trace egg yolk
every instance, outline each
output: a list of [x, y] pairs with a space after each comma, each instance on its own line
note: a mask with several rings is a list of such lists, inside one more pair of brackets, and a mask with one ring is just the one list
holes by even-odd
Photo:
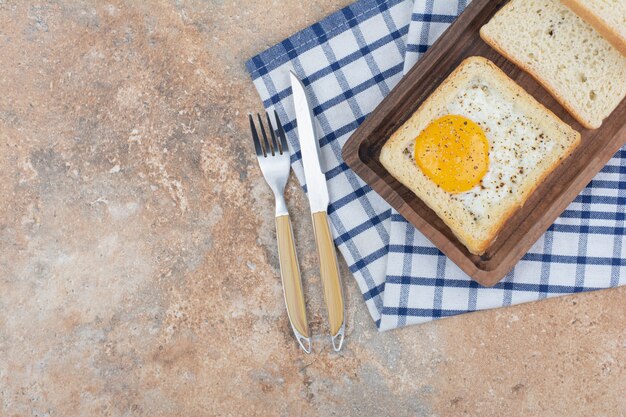
[[415, 142], [414, 155], [416, 163], [425, 175], [444, 190], [451, 193], [458, 193], [468, 191], [478, 185], [488, 170], [489, 162], [489, 143], [483, 130], [473, 121], [465, 117], [457, 115], [447, 115], [436, 120], [420, 133]]

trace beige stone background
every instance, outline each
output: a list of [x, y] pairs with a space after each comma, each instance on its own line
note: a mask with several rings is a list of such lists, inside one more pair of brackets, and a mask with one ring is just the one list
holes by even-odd
[[626, 416], [626, 288], [574, 296], [459, 317], [383, 334], [378, 334], [355, 284], [342, 263], [347, 295], [347, 340], [343, 353], [333, 354], [329, 344], [307, 204], [294, 180], [288, 187], [288, 205], [297, 219], [295, 230], [314, 334], [314, 355], [302, 355], [291, 336], [283, 305], [273, 227], [273, 203], [253, 156], [245, 113], [262, 107], [243, 66], [245, 59], [350, 2], [346, 0], [231, 0], [125, 1], [67, 0], [31, 2], [0, 0], [0, 416], [392, 416], [506, 416]]

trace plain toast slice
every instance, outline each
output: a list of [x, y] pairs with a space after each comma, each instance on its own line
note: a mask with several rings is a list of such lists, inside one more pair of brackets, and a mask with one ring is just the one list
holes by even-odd
[[592, 27], [558, 0], [510, 0], [480, 31], [481, 37], [495, 49], [537, 79], [585, 128], [597, 129], [619, 104], [626, 94], [626, 58]]

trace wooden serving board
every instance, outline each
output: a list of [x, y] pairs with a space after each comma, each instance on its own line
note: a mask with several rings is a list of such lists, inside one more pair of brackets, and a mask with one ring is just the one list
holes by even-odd
[[[478, 32], [508, 0], [474, 0], [470, 5], [356, 131], [344, 146], [343, 158], [354, 171], [447, 256], [476, 281], [485, 286], [493, 286], [506, 275], [620, 148], [626, 141], [626, 99], [597, 130], [586, 130], [535, 80], [482, 41]], [[436, 214], [413, 193], [390, 175], [379, 162], [380, 150], [386, 141], [418, 108], [423, 102], [460, 63], [469, 56], [483, 56], [492, 61], [527, 91], [564, 121], [580, 132], [582, 137], [579, 147], [540, 184], [521, 209], [509, 219], [490, 248], [481, 256], [472, 255]]]

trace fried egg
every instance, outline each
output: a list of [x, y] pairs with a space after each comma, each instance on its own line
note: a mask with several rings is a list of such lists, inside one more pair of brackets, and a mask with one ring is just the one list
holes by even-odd
[[473, 254], [482, 255], [496, 238], [505, 223], [543, 180], [579, 143], [580, 135], [537, 101], [490, 61], [481, 57], [471, 57], [465, 60], [447, 78], [391, 136], [380, 151], [380, 161], [390, 174], [412, 192], [442, 220], [468, 249]]
[[478, 220], [502, 199], [518, 191], [526, 176], [530, 175], [545, 155], [549, 154], [556, 143], [545, 137], [540, 127], [485, 83], [476, 80], [459, 93], [446, 107], [446, 113], [435, 120], [418, 135], [413, 145], [407, 151], [422, 173], [445, 192], [452, 194], [452, 199], [457, 200]]

